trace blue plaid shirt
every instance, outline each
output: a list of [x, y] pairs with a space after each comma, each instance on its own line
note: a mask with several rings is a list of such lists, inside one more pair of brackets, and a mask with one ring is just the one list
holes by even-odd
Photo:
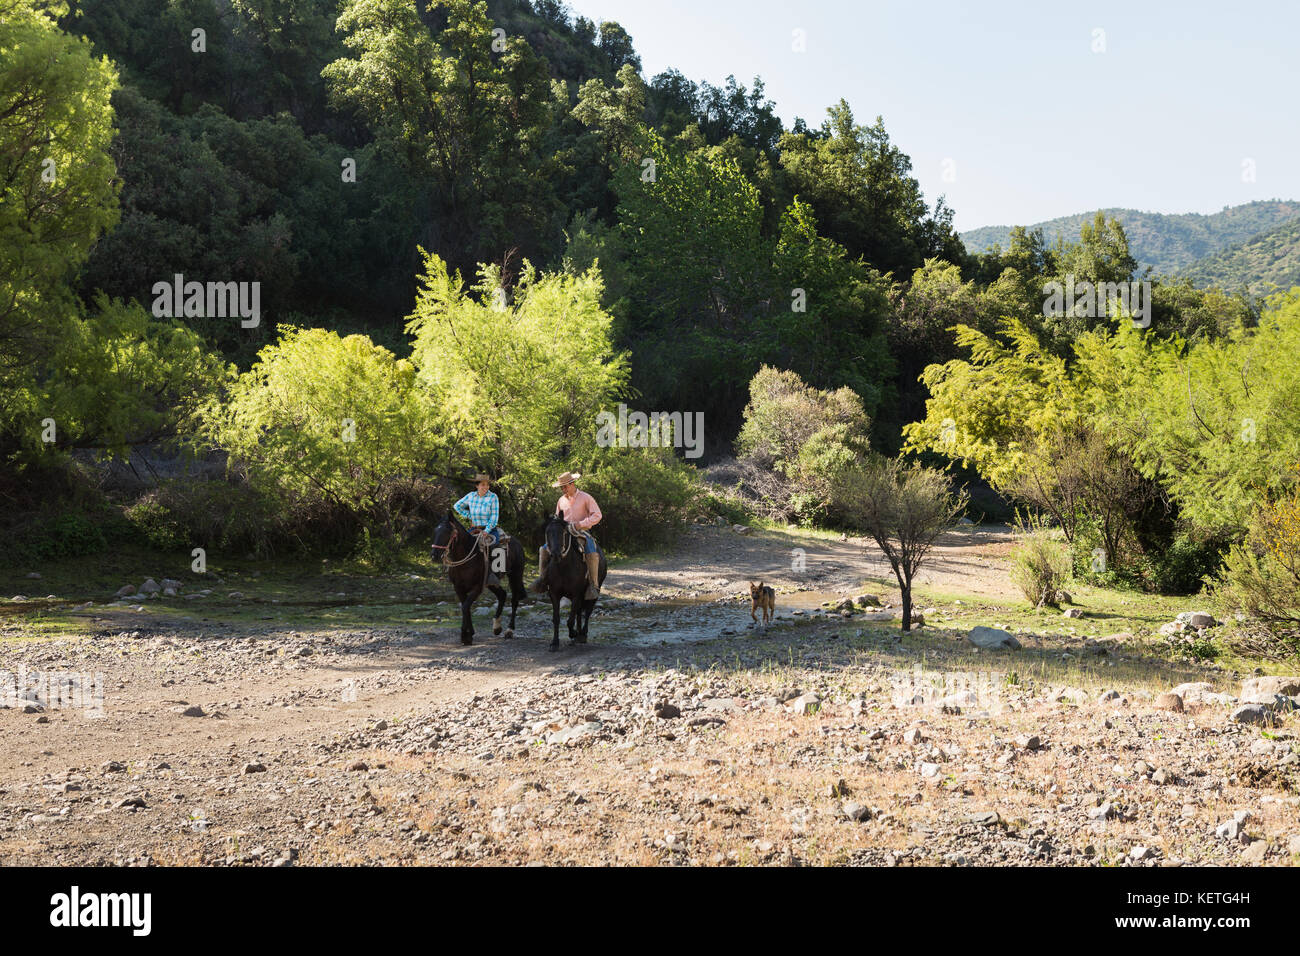
[[454, 505], [455, 512], [469, 521], [471, 525], [479, 527], [486, 531], [492, 531], [497, 525], [499, 517], [499, 500], [496, 494], [490, 491], [485, 495], [479, 495], [476, 490], [467, 494]]

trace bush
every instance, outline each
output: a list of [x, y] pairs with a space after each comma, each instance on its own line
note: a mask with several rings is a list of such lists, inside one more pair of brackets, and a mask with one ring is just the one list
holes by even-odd
[[1039, 606], [1045, 605], [1054, 607], [1058, 605], [1058, 593], [1069, 579], [1071, 565], [1069, 551], [1063, 543], [1055, 539], [1049, 530], [1040, 525], [1029, 529], [1012, 553], [1011, 578], [1030, 603]]
[[1288, 496], [1265, 506], [1255, 515], [1245, 542], [1233, 547], [1226, 556], [1223, 568], [1213, 584], [1215, 595], [1225, 606], [1237, 609], [1261, 621], [1275, 634], [1284, 634], [1293, 639], [1300, 628], [1300, 489], [1293, 489]]
[[1168, 546], [1144, 557], [1138, 568], [1146, 587], [1159, 593], [1184, 595], [1198, 592], [1204, 584], [1223, 564], [1226, 547], [1223, 542], [1216, 539], [1201, 540], [1186, 531], [1175, 536]]
[[71, 558], [100, 553], [107, 548], [109, 542], [95, 518], [82, 514], [65, 512], [60, 514], [38, 516], [30, 525], [18, 532], [12, 540], [7, 557], [14, 561], [26, 562], [62, 558]]
[[595, 497], [604, 516], [595, 531], [603, 547], [626, 552], [663, 545], [671, 541], [688, 521], [704, 514], [706, 498], [703, 487], [694, 469], [677, 459], [669, 449], [613, 449], [596, 462], [593, 473], [583, 477], [582, 487]]

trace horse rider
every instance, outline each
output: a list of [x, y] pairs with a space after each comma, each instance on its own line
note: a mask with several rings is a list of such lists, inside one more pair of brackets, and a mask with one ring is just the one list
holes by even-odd
[[[562, 489], [563, 494], [557, 503], [555, 513], [562, 516], [572, 531], [580, 533], [584, 543], [584, 558], [587, 572], [588, 586], [585, 598], [591, 600], [599, 596], [599, 556], [594, 538], [588, 531], [602, 520], [602, 514], [596, 501], [589, 493], [577, 489], [576, 482], [582, 474], [565, 472], [550, 486]], [[539, 577], [532, 587], [537, 593], [546, 591], [545, 579], [548, 557], [548, 548], [543, 544], [539, 551]]]
[[469, 524], [469, 532], [475, 535], [480, 549], [484, 552], [487, 574], [483, 587], [488, 588], [499, 586], [499, 580], [493, 572], [487, 556], [492, 548], [500, 542], [501, 530], [498, 524], [500, 508], [498, 496], [490, 490], [491, 480], [487, 474], [479, 473], [475, 475], [476, 490], [468, 493], [453, 506], [454, 512]]

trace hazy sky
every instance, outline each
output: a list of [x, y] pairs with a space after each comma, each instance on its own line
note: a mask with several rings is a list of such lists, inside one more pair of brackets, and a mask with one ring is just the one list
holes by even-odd
[[[647, 78], [673, 66], [694, 81], [723, 82], [729, 73], [746, 86], [759, 75], [787, 128], [798, 115], [819, 126], [828, 105], [844, 97], [863, 126], [880, 114], [893, 141], [909, 155], [929, 203], [944, 193], [960, 228], [1032, 222], [1109, 205], [1161, 212], [1208, 212], [1255, 199], [1300, 198], [1300, 2], [960, 2], [836, 2], [832, 0], [568, 0], [575, 14], [618, 21], [631, 34]], [[794, 30], [804, 30], [806, 53], [792, 51]]]

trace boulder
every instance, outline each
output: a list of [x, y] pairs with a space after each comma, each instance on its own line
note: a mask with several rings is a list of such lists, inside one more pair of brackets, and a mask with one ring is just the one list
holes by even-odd
[[139, 588], [139, 594], [150, 595], [158, 592], [162, 589], [152, 578], [148, 578]]
[[1235, 723], [1247, 724], [1271, 727], [1276, 721], [1271, 704], [1252, 703], [1240, 706], [1233, 711], [1230, 719]]
[[1300, 677], [1290, 676], [1267, 676], [1250, 678], [1243, 681], [1240, 695], [1242, 703], [1272, 703], [1277, 695], [1293, 696], [1300, 694]]
[[1022, 646], [1015, 637], [1005, 630], [983, 626], [977, 626], [968, 633], [966, 639], [974, 645], [983, 649], [996, 649], [1001, 648], [1018, 649]]
[[1171, 692], [1166, 692], [1157, 696], [1154, 702], [1154, 706], [1158, 709], [1179, 713], [1184, 712], [1184, 700], [1179, 694]]
[[1063, 612], [1062, 616], [1066, 618], [1077, 619], [1085, 617], [1085, 613], [1082, 609], [1075, 607], [1071, 607]]

